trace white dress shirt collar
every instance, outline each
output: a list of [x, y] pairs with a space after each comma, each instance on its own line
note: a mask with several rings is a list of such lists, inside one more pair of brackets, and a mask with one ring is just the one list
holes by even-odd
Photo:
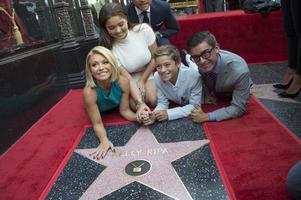
[[[135, 6], [135, 8], [137, 15], [141, 15], [142, 12], [144, 12]], [[149, 15], [150, 12], [150, 7], [146, 10], [148, 13]]]
[[[142, 12], [144, 12], [135, 6], [134, 7], [135, 9], [138, 17], [139, 19], [139, 23], [142, 23], [143, 21], [143, 17]], [[150, 21], [150, 6], [146, 11], [148, 12], [148, 17]]]

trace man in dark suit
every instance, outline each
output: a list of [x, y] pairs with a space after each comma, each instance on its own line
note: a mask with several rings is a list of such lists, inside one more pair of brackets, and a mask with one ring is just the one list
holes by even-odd
[[132, 23], [149, 23], [153, 29], [156, 34], [157, 38], [158, 45], [169, 44], [168, 37], [177, 34], [179, 30], [179, 26], [175, 18], [172, 13], [172, 11], [168, 3], [164, 1], [160, 0], [132, 0], [132, 2], [125, 7], [127, 14], [128, 12], [129, 21]]

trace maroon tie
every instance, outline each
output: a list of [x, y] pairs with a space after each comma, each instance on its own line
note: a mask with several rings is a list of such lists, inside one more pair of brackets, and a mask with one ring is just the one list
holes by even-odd
[[206, 73], [205, 76], [205, 85], [208, 87], [210, 95], [211, 94], [215, 94], [215, 89], [217, 74], [213, 72], [208, 72], [210, 73]]

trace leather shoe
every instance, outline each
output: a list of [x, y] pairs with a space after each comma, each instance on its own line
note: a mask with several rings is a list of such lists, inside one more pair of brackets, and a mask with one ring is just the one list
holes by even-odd
[[291, 94], [286, 92], [282, 92], [278, 94], [280, 97], [287, 98], [294, 98], [298, 96], [301, 90], [300, 88], [299, 91], [297, 93]]
[[282, 85], [284, 84], [274, 84], [273, 87], [277, 89], [285, 89], [289, 88], [289, 87], [291, 84], [293, 80], [294, 79], [291, 79], [288, 84]]

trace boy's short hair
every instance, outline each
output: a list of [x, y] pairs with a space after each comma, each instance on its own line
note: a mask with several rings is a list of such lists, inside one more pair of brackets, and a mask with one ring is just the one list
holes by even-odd
[[217, 42], [215, 36], [211, 33], [208, 31], [201, 31], [203, 32], [198, 32], [193, 34], [187, 41], [186, 46], [187, 44], [187, 50], [190, 52], [192, 48], [196, 47], [199, 44], [203, 42], [207, 42], [211, 47], [216, 47]]
[[177, 63], [180, 62], [181, 58], [180, 54], [178, 50], [175, 46], [171, 45], [163, 45], [159, 47], [154, 51], [153, 56], [154, 60], [155, 59], [162, 56], [168, 56]]

